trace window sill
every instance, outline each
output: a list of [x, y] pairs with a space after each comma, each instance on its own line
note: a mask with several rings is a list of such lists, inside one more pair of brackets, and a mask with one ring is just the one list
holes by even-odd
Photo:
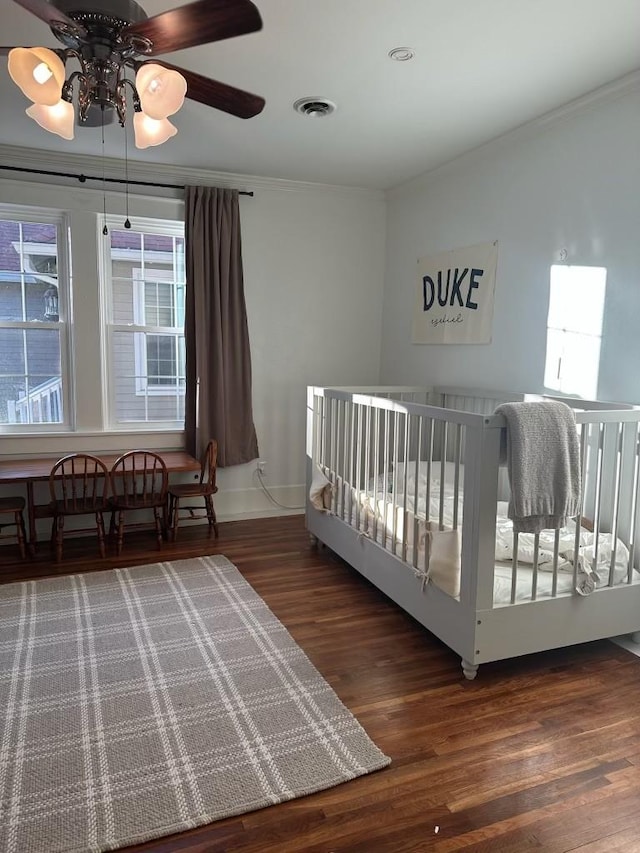
[[117, 430], [76, 432], [16, 434], [5, 434], [2, 438], [2, 458], [17, 456], [27, 457], [48, 455], [61, 456], [74, 452], [122, 452], [137, 448], [171, 450], [184, 450], [184, 430], [170, 429], [144, 430]]

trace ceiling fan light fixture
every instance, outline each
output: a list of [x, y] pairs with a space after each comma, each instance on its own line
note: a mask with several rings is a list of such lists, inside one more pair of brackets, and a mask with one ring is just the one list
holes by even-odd
[[74, 131], [75, 113], [73, 105], [65, 100], [61, 99], [53, 106], [38, 104], [34, 104], [26, 110], [26, 114], [44, 129], [58, 135], [67, 140], [72, 140], [74, 137]]
[[65, 80], [65, 65], [55, 52], [47, 48], [40, 47], [24, 48], [18, 48], [11, 49], [8, 56], [8, 68], [11, 78], [27, 97], [36, 104], [48, 106], [55, 106], [60, 99], [62, 87]]
[[167, 118], [179, 111], [186, 97], [240, 118], [250, 118], [261, 112], [266, 102], [261, 97], [155, 58], [164, 54], [252, 33], [263, 28], [260, 14], [253, 0], [194, 0], [149, 17], [136, 0], [11, 0], [46, 24], [63, 47], [53, 50], [41, 47], [20, 47], [9, 50], [9, 73], [15, 83], [34, 104], [26, 113], [44, 129], [70, 140], [74, 135], [74, 120], [81, 126], [102, 127], [116, 117], [122, 128], [133, 122], [137, 148], [160, 145], [178, 132]]
[[184, 102], [187, 90], [187, 84], [185, 79], [179, 72], [164, 67], [156, 63], [144, 63], [139, 68], [136, 75], [135, 84], [140, 100], [142, 111], [152, 119], [159, 120], [165, 119], [179, 110]]
[[169, 120], [165, 118], [157, 120], [150, 117], [142, 111], [136, 111], [133, 117], [133, 121], [135, 144], [138, 149], [142, 149], [153, 146], [160, 145], [177, 134], [177, 129]]

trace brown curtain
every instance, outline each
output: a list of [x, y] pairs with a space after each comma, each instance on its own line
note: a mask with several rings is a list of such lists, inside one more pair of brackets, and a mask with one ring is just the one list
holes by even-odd
[[246, 463], [259, 456], [252, 409], [251, 362], [244, 294], [238, 192], [234, 190], [191, 186], [185, 188], [186, 297], [185, 312], [186, 386], [185, 411], [186, 448], [199, 458], [210, 438], [218, 440], [218, 466], [225, 467]]

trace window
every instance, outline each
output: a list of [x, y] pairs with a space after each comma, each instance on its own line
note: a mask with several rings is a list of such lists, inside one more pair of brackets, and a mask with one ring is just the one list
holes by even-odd
[[550, 296], [547, 329], [547, 346], [544, 384], [547, 388], [587, 399], [594, 399], [597, 394], [599, 367], [606, 284], [606, 268], [562, 265], [552, 265], [550, 277]]
[[64, 305], [67, 290], [68, 260], [65, 219], [59, 212], [4, 208], [0, 213], [0, 428], [18, 430], [25, 427], [49, 430], [68, 424], [67, 390], [70, 384], [66, 369], [67, 338], [65, 324], [61, 321], [59, 305]]
[[130, 230], [121, 230], [121, 221], [107, 221], [108, 234], [105, 238], [105, 264], [104, 275], [105, 301], [108, 306], [107, 324], [109, 344], [108, 373], [110, 421], [114, 427], [128, 425], [182, 426], [184, 421], [185, 368], [184, 327], [185, 275], [183, 223], [178, 222], [143, 220], [134, 220]]

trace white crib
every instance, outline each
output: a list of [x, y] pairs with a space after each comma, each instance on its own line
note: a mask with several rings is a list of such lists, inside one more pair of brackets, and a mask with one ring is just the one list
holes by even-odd
[[[464, 676], [474, 678], [481, 663], [638, 631], [640, 627], [640, 555], [635, 547], [640, 511], [639, 454], [640, 408], [556, 397], [574, 408], [581, 449], [582, 513], [567, 529], [528, 536], [512, 534], [505, 510], [509, 492], [506, 470], [499, 465], [501, 432], [506, 426], [503, 416], [492, 414], [499, 403], [542, 398], [504, 392], [448, 388], [423, 389], [402, 387], [331, 388], [308, 387], [307, 462], [308, 487], [307, 526], [313, 537], [333, 550], [462, 657]], [[329, 486], [318, 491], [318, 476]]]

